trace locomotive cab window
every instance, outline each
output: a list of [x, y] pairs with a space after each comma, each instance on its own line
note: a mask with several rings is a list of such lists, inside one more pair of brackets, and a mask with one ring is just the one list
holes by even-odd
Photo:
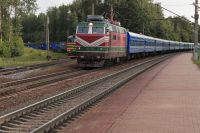
[[78, 26], [77, 31], [77, 33], [88, 33], [89, 27], [83, 27], [79, 26], [81, 27]]
[[103, 27], [92, 27], [92, 33], [95, 34], [105, 34], [105, 28]]
[[105, 34], [106, 32], [106, 25], [103, 23], [88, 22], [86, 23], [80, 23], [77, 27], [76, 33], [85, 34]]

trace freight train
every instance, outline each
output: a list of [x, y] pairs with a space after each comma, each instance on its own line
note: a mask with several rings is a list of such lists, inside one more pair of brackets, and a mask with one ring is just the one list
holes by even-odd
[[87, 22], [80, 22], [77, 27], [76, 32], [76, 37], [75, 41], [77, 46], [77, 61], [80, 67], [102, 67], [109, 63], [118, 62], [124, 60], [133, 58], [137, 56], [154, 54], [161, 53], [165, 53], [190, 50], [193, 48], [193, 43], [181, 42], [174, 41], [161, 39], [134, 33], [130, 32], [126, 29], [120, 26], [120, 23], [107, 20], [102, 16], [96, 16], [88, 15]]
[[[49, 47], [51, 51], [58, 52], [65, 52], [66, 50], [66, 43], [64, 42], [51, 42]], [[27, 43], [26, 46], [32, 48], [36, 49], [47, 50], [48, 46], [47, 43]]]

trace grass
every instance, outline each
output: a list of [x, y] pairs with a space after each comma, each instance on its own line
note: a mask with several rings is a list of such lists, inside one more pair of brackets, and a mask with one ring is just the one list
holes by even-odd
[[[38, 50], [30, 48], [25, 48], [24, 54], [23, 55], [19, 57], [9, 58], [4, 58], [0, 57], [0, 66], [2, 67], [17, 66], [21, 66], [35, 64], [40, 63], [47, 62], [46, 56], [47, 54], [47, 52], [43, 50]], [[66, 58], [66, 53], [57, 53], [51, 52], [52, 59]]]

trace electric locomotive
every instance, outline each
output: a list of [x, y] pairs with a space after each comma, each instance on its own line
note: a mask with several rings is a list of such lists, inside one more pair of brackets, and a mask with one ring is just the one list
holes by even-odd
[[80, 22], [77, 27], [76, 32], [77, 57], [77, 61], [80, 67], [102, 67], [106, 64], [112, 62], [119, 62], [122, 58], [126, 57], [126, 49], [127, 51], [126, 44], [126, 29], [122, 27], [121, 27], [119, 22], [111, 21], [110, 21], [106, 19], [105, 20], [103, 16], [96, 16], [88, 15], [87, 22]]

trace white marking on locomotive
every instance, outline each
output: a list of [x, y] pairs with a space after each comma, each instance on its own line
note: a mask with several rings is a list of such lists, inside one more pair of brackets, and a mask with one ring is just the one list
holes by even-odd
[[108, 43], [109, 41], [109, 37], [107, 36], [105, 36], [91, 43], [88, 42], [84, 40], [77, 36], [76, 37], [76, 41], [83, 46], [98, 46], [102, 44], [103, 43]]

